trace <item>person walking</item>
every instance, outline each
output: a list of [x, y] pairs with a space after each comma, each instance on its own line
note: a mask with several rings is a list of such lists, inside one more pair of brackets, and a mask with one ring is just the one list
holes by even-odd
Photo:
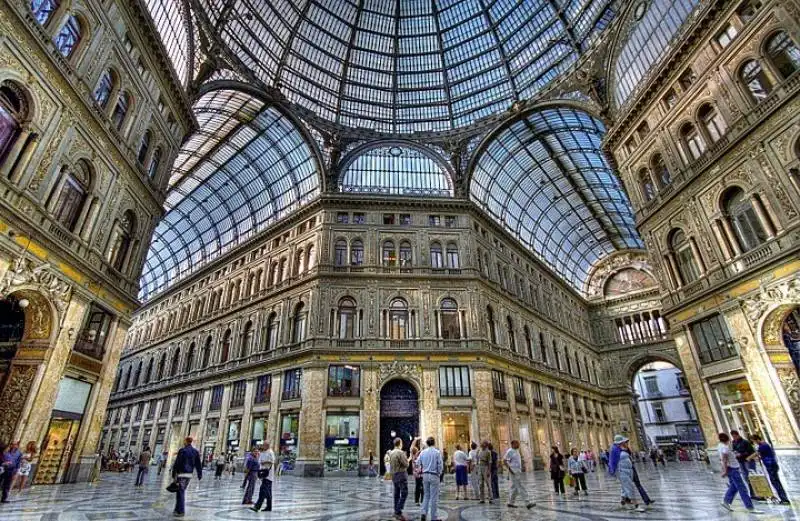
[[137, 474], [135, 482], [135, 487], [142, 487], [147, 476], [149, 469], [150, 462], [152, 455], [149, 446], [145, 446], [144, 450], [140, 454], [138, 460], [138, 467]]
[[568, 472], [574, 480], [574, 484], [575, 490], [574, 495], [579, 496], [582, 489], [585, 495], [588, 495], [585, 477], [587, 470], [585, 465], [586, 459], [581, 460], [579, 452], [577, 448], [573, 448], [571, 451], [571, 455], [567, 463]]
[[384, 456], [384, 465], [385, 469], [384, 480], [392, 480], [391, 465], [390, 458], [391, 450], [387, 450]]
[[403, 443], [401, 438], [398, 437], [394, 439], [394, 448], [389, 455], [389, 466], [392, 472], [394, 511], [395, 520], [403, 521], [407, 521], [402, 513], [408, 494], [408, 469], [409, 463], [406, 454], [403, 450]]
[[477, 454], [478, 469], [478, 473], [480, 481], [480, 503], [485, 503], [486, 497], [484, 492], [488, 492], [489, 498], [489, 504], [493, 504], [493, 495], [491, 489], [491, 452], [489, 449], [489, 442], [485, 440], [481, 443], [481, 447]]
[[411, 459], [412, 471], [415, 481], [415, 489], [414, 494], [415, 506], [420, 506], [422, 499], [424, 490], [423, 485], [422, 468], [419, 461], [420, 449], [414, 444], [411, 449]]
[[782, 484], [779, 475], [779, 467], [774, 450], [759, 434], [752, 434], [750, 440], [756, 444], [756, 452], [750, 459], [759, 458], [766, 471], [772, 486], [776, 491], [781, 505], [790, 505], [791, 503]]
[[[645, 506], [645, 509], [647, 509], [656, 502], [651, 499], [642, 485], [637, 471], [636, 466], [632, 460], [632, 476], [633, 482]], [[634, 454], [629, 450], [627, 451], [631, 454]]]
[[650, 449], [650, 453], [649, 455], [655, 468], [657, 468], [657, 460], [658, 456], [657, 451], [655, 447], [654, 447]]
[[737, 493], [738, 493], [747, 510], [752, 514], [763, 513], [755, 509], [747, 487], [744, 482], [742, 474], [740, 470], [741, 466], [731, 445], [731, 436], [723, 432], [718, 435], [719, 442], [718, 449], [721, 465], [721, 476], [728, 479], [729, 486], [723, 498], [722, 507], [729, 511], [733, 511], [731, 504]]
[[457, 444], [455, 453], [453, 455], [453, 462], [455, 470], [456, 487], [457, 489], [456, 499], [459, 500], [459, 493], [463, 491], [463, 499], [467, 500], [468, 472], [468, 456], [462, 449], [460, 444]]
[[253, 448], [246, 456], [245, 461], [246, 486], [242, 504], [247, 505], [252, 505], [253, 503], [252, 497], [254, 492], [256, 479], [257, 479], [260, 468], [259, 457], [259, 452], [257, 448]]
[[471, 449], [468, 455], [469, 479], [473, 492], [473, 499], [479, 499], [479, 488], [480, 478], [478, 472], [478, 463], [477, 458], [478, 450], [478, 446], [476, 442], [471, 442]]
[[0, 460], [0, 465], [4, 471], [0, 475], [0, 487], [2, 490], [2, 495], [0, 502], [4, 503], [8, 503], [8, 495], [15, 476], [20, 466], [22, 458], [22, 454], [19, 448], [19, 442], [14, 442], [3, 448]]
[[168, 453], [167, 451], [163, 451], [158, 457], [157, 464], [158, 462], [158, 468], [157, 475], [161, 475], [161, 474], [165, 467], [167, 462], [168, 457]]
[[644, 512], [645, 508], [641, 506], [636, 502], [635, 497], [633, 475], [633, 457], [628, 445], [628, 438], [618, 435], [615, 439], [615, 443], [620, 449], [615, 471], [621, 485], [621, 505], [626, 508], [630, 508], [639, 512]]
[[441, 472], [440, 479], [440, 483], [443, 483], [444, 479], [444, 475], [449, 472], [449, 457], [448, 452], [446, 448], [445, 447], [442, 451], [442, 456], [444, 464], [442, 474]]
[[173, 513], [175, 517], [185, 517], [185, 493], [193, 473], [197, 473], [198, 480], [202, 480], [202, 465], [200, 456], [198, 452], [192, 445], [193, 438], [187, 436], [184, 441], [184, 446], [178, 452], [171, 471], [173, 479], [177, 485], [175, 509]]
[[418, 456], [418, 463], [421, 469], [424, 491], [421, 512], [421, 521], [426, 521], [429, 513], [431, 521], [437, 521], [438, 503], [440, 487], [440, 477], [444, 471], [444, 462], [441, 454], [435, 446], [435, 439], [429, 436], [426, 441], [426, 447]]
[[36, 460], [37, 448], [35, 441], [29, 441], [23, 454], [14, 485], [12, 486], [12, 490], [16, 487], [20, 493], [22, 492], [32, 469], [32, 463]]
[[251, 509], [258, 512], [261, 508], [265, 501], [266, 505], [263, 511], [272, 511], [272, 485], [274, 477], [274, 472], [275, 456], [268, 443], [265, 443], [258, 457], [260, 468], [258, 476], [261, 481], [258, 497], [256, 503]]
[[489, 448], [491, 455], [490, 476], [491, 482], [492, 498], [495, 500], [499, 499], [499, 479], [498, 474], [499, 468], [499, 455], [495, 450], [492, 443], [489, 443]]
[[223, 454], [219, 454], [215, 461], [215, 469], [214, 480], [221, 480], [223, 473], [225, 469], [226, 462], [225, 458]]
[[564, 481], [565, 472], [563, 455], [559, 451], [558, 447], [552, 445], [551, 449], [550, 462], [550, 477], [553, 482], [554, 489], [559, 498], [565, 494]]
[[750, 471], [755, 470], [755, 462], [750, 459], [756, 452], [753, 444], [747, 439], [741, 436], [737, 430], [730, 430], [730, 436], [731, 440], [730, 445], [739, 464], [740, 472], [743, 480], [747, 485], [751, 499], [758, 500], [765, 499], [755, 495], [752, 485], [749, 482], [749, 475]]
[[530, 509], [535, 506], [535, 502], [530, 500], [528, 493], [521, 481], [522, 467], [522, 460], [519, 451], [519, 440], [512, 440], [511, 446], [506, 452], [503, 457], [503, 462], [508, 470], [511, 481], [511, 488], [509, 497], [509, 501], [507, 505], [510, 508], [516, 508], [515, 501], [517, 496], [521, 496], [526, 505], [526, 508]]
[[373, 478], [377, 476], [377, 473], [375, 469], [374, 456], [374, 455], [373, 451], [369, 451], [368, 475], [369, 477], [373, 477]]

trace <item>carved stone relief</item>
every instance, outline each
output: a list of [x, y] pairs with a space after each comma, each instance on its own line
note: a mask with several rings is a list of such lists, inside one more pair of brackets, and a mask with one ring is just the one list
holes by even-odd
[[30, 391], [38, 367], [34, 365], [12, 365], [7, 382], [0, 397], [0, 406], [4, 412], [0, 417], [0, 439], [7, 440], [11, 440], [22, 413], [24, 404]]
[[30, 260], [18, 257], [14, 261], [14, 265], [0, 282], [0, 295], [6, 295], [14, 291], [15, 287], [26, 286], [33, 286], [51, 299], [59, 311], [64, 312], [69, 301], [71, 293], [71, 285], [59, 277], [48, 264], [34, 266]]

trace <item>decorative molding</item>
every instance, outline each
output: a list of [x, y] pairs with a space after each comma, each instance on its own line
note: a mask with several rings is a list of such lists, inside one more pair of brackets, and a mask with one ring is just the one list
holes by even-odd
[[380, 387], [389, 380], [397, 377], [409, 379], [421, 386], [422, 369], [420, 365], [411, 363], [406, 363], [395, 360], [390, 363], [381, 363], [379, 366], [379, 379]]
[[757, 323], [771, 305], [800, 301], [800, 275], [795, 275], [794, 278], [780, 282], [776, 284], [768, 286], [761, 285], [758, 294], [746, 299], [742, 303], [743, 309], [748, 319], [753, 323]]
[[72, 288], [71, 284], [59, 277], [49, 264], [43, 264], [39, 266], [34, 266], [31, 260], [21, 257], [16, 257], [13, 263], [13, 268], [7, 271], [4, 278], [0, 282], [0, 295], [4, 296], [10, 294], [18, 288], [24, 286], [32, 286], [50, 298], [60, 312], [64, 312], [70, 299]]

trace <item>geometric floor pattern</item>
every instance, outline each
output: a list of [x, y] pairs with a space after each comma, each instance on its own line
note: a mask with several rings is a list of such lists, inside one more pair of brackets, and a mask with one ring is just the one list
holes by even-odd
[[[800, 521], [800, 490], [789, 490], [790, 499], [799, 499], [792, 507], [756, 503], [764, 513], [756, 517], [747, 513], [738, 498], [734, 503], [737, 512], [729, 513], [719, 506], [725, 489], [725, 481], [702, 464], [696, 462], [670, 463], [666, 469], [640, 468], [640, 474], [645, 488], [656, 502], [647, 513], [638, 513], [620, 510], [618, 502], [619, 484], [599, 471], [588, 476], [589, 496], [578, 498], [559, 499], [552, 493], [552, 484], [544, 471], [526, 475], [526, 487], [538, 504], [534, 509], [509, 509], [505, 506], [509, 482], [500, 477], [501, 499], [496, 505], [482, 505], [475, 501], [456, 500], [453, 476], [447, 476], [440, 498], [438, 518], [449, 521], [589, 521], [668, 520], [736, 521], [754, 519]], [[274, 481], [274, 512], [255, 513], [242, 505], [241, 474], [215, 481], [209, 472], [202, 481], [193, 479], [189, 486], [185, 521], [248, 520], [303, 521], [389, 521], [392, 517], [391, 485], [376, 478], [300, 478], [283, 476]], [[95, 485], [79, 484], [34, 487], [12, 495], [11, 502], [0, 506], [0, 521], [162, 521], [172, 518], [173, 495], [164, 490], [165, 478], [152, 471], [145, 486], [139, 489], [133, 487], [134, 473], [102, 473], [100, 481]], [[419, 508], [413, 504], [413, 480], [408, 483], [411, 495], [404, 512], [409, 519], [419, 519]]]

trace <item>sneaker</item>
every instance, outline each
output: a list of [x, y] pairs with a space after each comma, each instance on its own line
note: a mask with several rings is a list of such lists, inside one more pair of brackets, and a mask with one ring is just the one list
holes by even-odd
[[636, 505], [635, 511], [640, 512], [642, 513], [647, 511], [647, 510], [644, 506], [638, 505], [637, 507]]
[[791, 505], [791, 502], [787, 500], [783, 500], [778, 503], [781, 505]]
[[731, 512], [735, 511], [734, 510], [730, 504], [723, 502], [722, 501], [721, 505], [723, 508]]
[[758, 510], [754, 508], [752, 509], [747, 509], [748, 513], [752, 514], [756, 514], [756, 515], [766, 513], [763, 511]]
[[529, 509], [533, 508], [536, 504], [535, 502], [529, 502], [528, 504], [527, 502], [526, 508]]
[[256, 512], [259, 512], [259, 509], [255, 507], [251, 507], [250, 510], [252, 510]]
[[517, 508], [517, 506], [513, 504], [510, 503], [506, 505], [508, 506], [506, 507], [511, 508]]

